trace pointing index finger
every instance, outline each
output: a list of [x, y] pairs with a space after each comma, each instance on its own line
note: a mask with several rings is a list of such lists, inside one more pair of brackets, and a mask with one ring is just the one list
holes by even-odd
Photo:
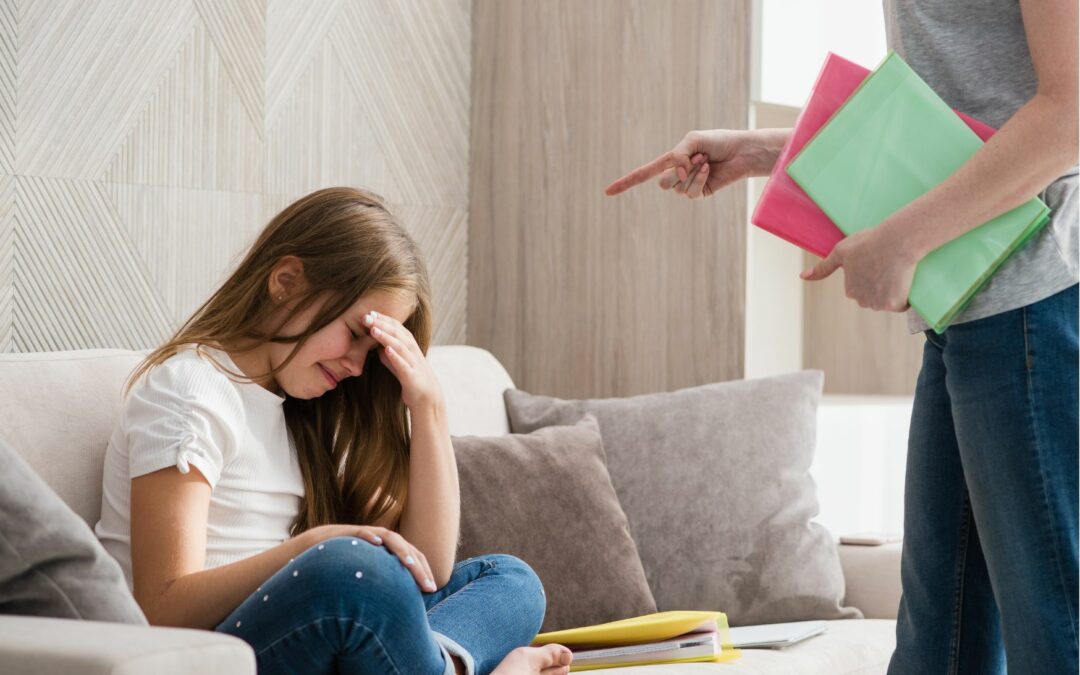
[[612, 196], [619, 194], [660, 174], [668, 168], [681, 166], [688, 171], [691, 164], [688, 157], [678, 155], [673, 151], [669, 151], [652, 161], [636, 169], [615, 181], [605, 189], [605, 195]]

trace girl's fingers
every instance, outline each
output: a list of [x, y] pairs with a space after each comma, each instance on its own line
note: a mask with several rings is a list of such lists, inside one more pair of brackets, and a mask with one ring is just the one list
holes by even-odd
[[381, 528], [377, 528], [370, 526], [357, 526], [353, 531], [351, 536], [361, 539], [377, 546], [384, 546], [384, 541], [380, 533]]
[[385, 358], [384, 364], [391, 368], [394, 373], [403, 373], [412, 367], [412, 364], [406, 359], [394, 348], [387, 346], [382, 351], [381, 358]]
[[430, 567], [426, 558], [419, 550], [414, 547], [410, 546], [410, 550], [403, 561], [413, 574], [419, 585], [422, 591], [429, 593], [434, 592], [436, 589]]
[[377, 350], [379, 360], [401, 384], [403, 390], [405, 389], [408, 373], [411, 366], [399, 355], [389, 347], [387, 347]]
[[357, 533], [357, 536], [374, 545], [381, 546], [385, 543], [383, 539], [378, 533], [372, 531], [368, 528], [364, 528]]
[[407, 351], [422, 355], [420, 348], [411, 332], [402, 324], [392, 317], [391, 317], [373, 311], [369, 313], [371, 322], [365, 317], [364, 323], [371, 330], [377, 329], [395, 339], [400, 343], [401, 351]]
[[401, 357], [405, 357], [406, 349], [401, 340], [395, 337], [378, 327], [372, 327], [369, 331], [372, 337], [382, 345], [385, 349], [391, 349]]
[[414, 547], [414, 555], [420, 565], [426, 574], [425, 580], [422, 584], [422, 588], [426, 593], [434, 592], [436, 588], [434, 580], [434, 576], [431, 570], [430, 565], [425, 555], [420, 551]]
[[398, 558], [402, 563], [412, 574], [417, 583], [424, 592], [433, 593], [436, 589], [430, 566], [424, 554], [410, 544], [400, 535], [393, 531], [381, 528], [385, 536], [381, 536], [379, 532], [369, 526], [363, 526], [356, 531], [356, 536], [375, 545], [383, 546]]
[[425, 559], [422, 564], [419, 558], [423, 556], [402, 537], [394, 532], [389, 532], [385, 538], [387, 549], [397, 556], [400, 561], [412, 575], [419, 587], [425, 592], [431, 592], [435, 590], [433, 581]]
[[377, 350], [378, 357], [381, 363], [392, 372], [396, 374], [395, 365], [390, 359], [389, 355], [387, 355], [385, 348]]

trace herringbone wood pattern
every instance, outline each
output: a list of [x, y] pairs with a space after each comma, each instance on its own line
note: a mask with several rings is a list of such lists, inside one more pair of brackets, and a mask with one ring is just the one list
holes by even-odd
[[424, 250], [435, 288], [436, 342], [461, 342], [465, 337], [471, 0], [0, 0], [0, 351], [34, 351], [100, 347], [149, 348], [161, 341], [207, 297], [273, 214], [299, 196], [322, 187], [343, 184], [364, 186], [385, 196]]

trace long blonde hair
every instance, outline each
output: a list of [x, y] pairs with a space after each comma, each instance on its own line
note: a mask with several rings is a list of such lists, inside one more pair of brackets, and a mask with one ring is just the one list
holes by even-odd
[[[304, 342], [370, 291], [404, 292], [415, 299], [415, 308], [405, 324], [425, 354], [431, 341], [432, 323], [429, 276], [415, 243], [377, 195], [360, 189], [337, 187], [317, 191], [289, 205], [268, 224], [234, 272], [166, 343], [151, 352], [129, 377], [127, 389], [150, 370], [189, 345], [204, 345], [223, 350], [247, 351], [269, 342], [296, 344], [283, 363], [267, 373], [249, 377], [229, 371], [236, 380], [249, 381], [277, 374], [295, 355]], [[310, 401], [287, 396], [283, 406], [287, 424], [296, 446], [305, 489], [300, 511], [292, 527], [293, 536], [318, 525], [333, 523], [371, 524], [391, 512], [397, 520], [408, 492], [409, 428], [399, 382], [371, 350], [361, 376], [343, 379], [336, 388]], [[270, 332], [262, 330], [276, 310], [268, 288], [269, 275], [284, 256], [296, 256], [303, 264], [304, 289], [293, 308]], [[304, 332], [284, 337], [277, 334], [287, 322], [326, 295], [328, 299]]]

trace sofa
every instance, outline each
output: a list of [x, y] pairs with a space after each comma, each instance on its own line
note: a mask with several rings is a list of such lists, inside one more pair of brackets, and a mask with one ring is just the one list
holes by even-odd
[[[143, 354], [131, 350], [94, 350], [0, 355], [0, 438], [12, 446], [90, 527], [99, 518], [104, 451], [119, 410], [123, 383]], [[253, 651], [239, 639], [206, 631], [0, 615], [0, 671], [12, 675], [19, 673], [57, 674], [196, 673], [240, 675], [255, 672]], [[708, 673], [798, 675], [824, 673], [839, 675], [884, 673], [894, 645], [895, 618], [900, 594], [899, 574], [900, 544], [871, 547], [838, 545], [846, 586], [846, 604], [860, 608], [866, 619], [829, 622], [827, 633], [783, 650], [744, 650], [739, 660], [724, 664], [690, 664], [612, 669], [622, 675], [704, 675]], [[509, 429], [502, 393], [514, 384], [501, 364], [488, 351], [468, 346], [432, 347], [429, 358], [445, 391], [452, 435], [505, 435]]]

